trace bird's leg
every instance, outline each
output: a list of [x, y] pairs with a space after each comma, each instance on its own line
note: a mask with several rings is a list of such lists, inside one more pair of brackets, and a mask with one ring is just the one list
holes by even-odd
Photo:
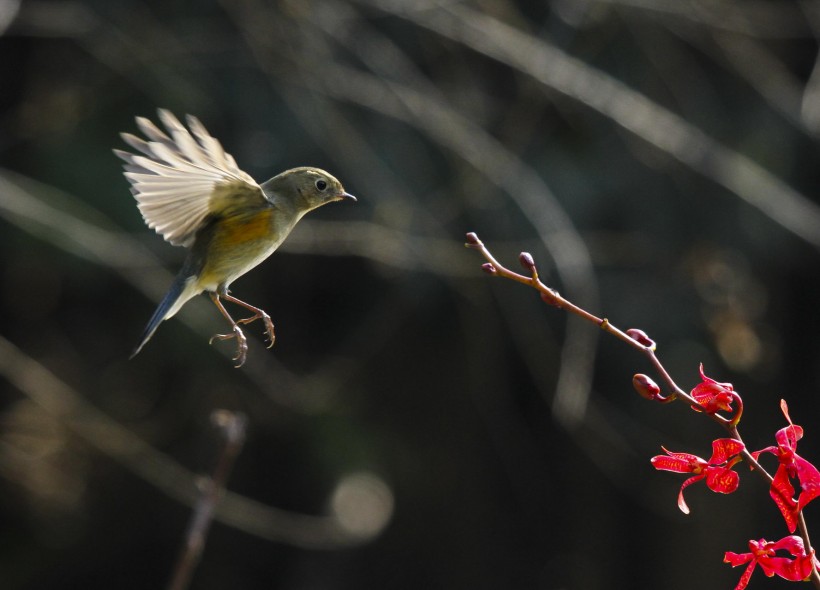
[[225, 340], [233, 338], [237, 338], [237, 354], [232, 360], [237, 361], [236, 368], [240, 367], [245, 363], [248, 347], [246, 338], [242, 330], [229, 314], [220, 301], [220, 295], [214, 292], [209, 293], [212, 300], [222, 314], [228, 321], [231, 325], [233, 329], [233, 333], [227, 334], [216, 334], [210, 339], [209, 344], [212, 344], [214, 340]]
[[265, 311], [240, 300], [232, 296], [226, 291], [220, 295], [226, 300], [246, 308], [255, 314], [251, 317], [238, 320], [238, 323], [248, 324], [258, 319], [262, 319], [265, 326], [265, 333], [269, 340], [268, 349], [273, 346], [275, 339], [274, 326], [270, 317]]

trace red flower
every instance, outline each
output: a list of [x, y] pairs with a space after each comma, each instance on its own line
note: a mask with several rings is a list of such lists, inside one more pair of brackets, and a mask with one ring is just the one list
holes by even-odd
[[[813, 550], [807, 555], [804, 546], [803, 541], [800, 537], [792, 535], [775, 542], [769, 542], [764, 539], [749, 541], [750, 553], [738, 554], [731, 552], [725, 552], [724, 562], [729, 563], [734, 567], [746, 563], [750, 564], [743, 573], [735, 590], [743, 590], [748, 584], [755, 567], [758, 563], [766, 575], [771, 577], [775, 574], [789, 581], [803, 581], [811, 575], [815, 559]], [[792, 555], [794, 559], [775, 555], [778, 550], [786, 551]]]
[[710, 414], [714, 414], [718, 411], [723, 411], [732, 412], [733, 410], [731, 405], [734, 399], [739, 399], [739, 396], [733, 392], [733, 386], [729, 383], [720, 383], [711, 378], [707, 377], [704, 373], [702, 362], [700, 365], [700, 374], [702, 382], [693, 388], [690, 394], [698, 403], [701, 407], [693, 406], [696, 411], [703, 411]]
[[[753, 457], [758, 460], [760, 455], [765, 452], [774, 454], [780, 463], [770, 488], [770, 495], [780, 510], [786, 522], [789, 532], [795, 532], [799, 512], [810, 502], [820, 494], [820, 473], [814, 465], [796, 453], [797, 443], [803, 436], [803, 428], [793, 424], [788, 413], [788, 408], [785, 400], [781, 400], [781, 408], [789, 424], [776, 433], [777, 446], [771, 446], [752, 453]], [[795, 490], [790, 479], [798, 479], [801, 490], [798, 500], [794, 499]]]
[[651, 463], [656, 469], [684, 473], [691, 473], [695, 475], [688, 479], [682, 484], [678, 497], [678, 506], [684, 514], [689, 514], [689, 509], [684, 499], [683, 494], [684, 489], [693, 483], [702, 479], [706, 479], [706, 484], [712, 491], [727, 494], [735, 491], [739, 484], [739, 477], [737, 473], [732, 471], [732, 467], [741, 460], [738, 455], [744, 448], [744, 444], [734, 439], [715, 439], [712, 444], [712, 457], [707, 461], [694, 455], [686, 453], [676, 453], [663, 449], [667, 456], [660, 455], [652, 458]]

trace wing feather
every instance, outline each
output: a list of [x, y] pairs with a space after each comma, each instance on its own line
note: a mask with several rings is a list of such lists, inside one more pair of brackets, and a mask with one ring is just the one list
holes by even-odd
[[[114, 149], [115, 154], [124, 161], [125, 176], [129, 181], [140, 211], [148, 226], [162, 235], [166, 240], [175, 245], [190, 246], [215, 204], [214, 199], [215, 189], [219, 186], [235, 186], [237, 198], [261, 202], [265, 199], [261, 187], [246, 173], [237, 166], [234, 158], [225, 152], [218, 140], [211, 136], [199, 120], [193, 116], [187, 115], [188, 130], [170, 111], [159, 109], [158, 115], [167, 133], [145, 117], [136, 117], [136, 123], [146, 140], [126, 132], [121, 135], [123, 140], [138, 153]], [[224, 199], [224, 192], [220, 192], [220, 199]]]

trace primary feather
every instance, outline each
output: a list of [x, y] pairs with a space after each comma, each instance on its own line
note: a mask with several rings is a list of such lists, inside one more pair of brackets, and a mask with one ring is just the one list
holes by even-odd
[[148, 141], [124, 132], [121, 137], [139, 154], [115, 149], [116, 154], [125, 161], [125, 176], [130, 182], [141, 213], [148, 226], [160, 233], [167, 241], [175, 245], [191, 246], [196, 234], [212, 211], [212, 199], [216, 188], [222, 185], [241, 185], [243, 194], [252, 193], [261, 201], [265, 198], [261, 187], [246, 173], [237, 166], [234, 158], [225, 152], [218, 140], [211, 136], [196, 117], [188, 116], [187, 120], [190, 131], [169, 111], [161, 109], [157, 112], [168, 133], [163, 132], [150, 120], [140, 117], [136, 122]]

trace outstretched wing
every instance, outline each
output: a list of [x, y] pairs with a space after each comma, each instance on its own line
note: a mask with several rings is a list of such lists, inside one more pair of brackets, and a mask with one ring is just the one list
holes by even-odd
[[158, 109], [159, 116], [170, 137], [147, 118], [137, 117], [136, 122], [148, 141], [127, 133], [121, 133], [123, 140], [140, 153], [136, 154], [120, 150], [113, 151], [125, 161], [125, 173], [144, 219], [149, 227], [156, 230], [169, 242], [175, 245], [190, 246], [196, 234], [215, 204], [213, 198], [217, 193], [223, 200], [226, 191], [240, 199], [260, 203], [265, 199], [262, 189], [250, 176], [238, 167], [233, 157], [226, 153], [218, 141], [209, 134], [197, 118], [187, 115], [188, 131], [174, 115], [165, 109]]

